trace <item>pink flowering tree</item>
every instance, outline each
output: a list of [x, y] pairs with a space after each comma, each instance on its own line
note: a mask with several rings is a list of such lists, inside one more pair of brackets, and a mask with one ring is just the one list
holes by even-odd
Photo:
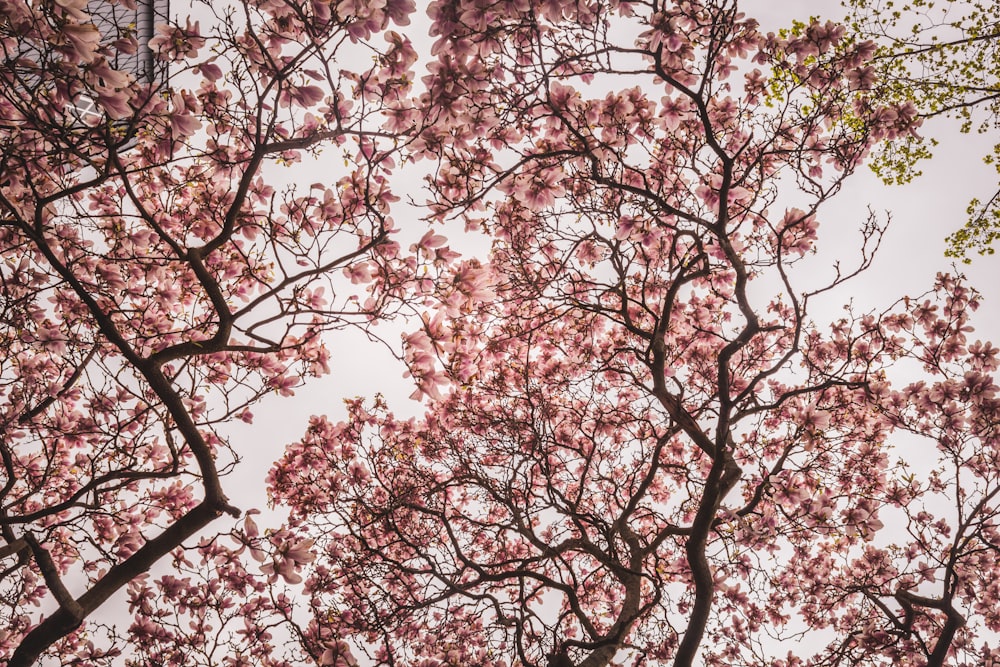
[[[800, 626], [836, 637], [808, 662], [799, 653], [790, 653], [783, 664], [864, 665], [990, 665], [999, 659], [996, 573], [1000, 564], [998, 444], [1000, 413], [996, 375], [1000, 351], [989, 343], [970, 339], [969, 314], [978, 307], [979, 295], [953, 276], [940, 275], [932, 291], [916, 299], [905, 299], [881, 319], [880, 343], [904, 372], [889, 368], [888, 377], [899, 376], [900, 382], [868, 382], [865, 400], [850, 408], [848, 422], [841, 415], [814, 438], [815, 457], [842, 457], [845, 444], [853, 444], [862, 457], [822, 478], [809, 469], [795, 475], [793, 487], [775, 493], [781, 517], [797, 530], [815, 533], [808, 538], [796, 537], [791, 557], [770, 574], [783, 585], [768, 598], [772, 608], [796, 610]], [[881, 429], [880, 437], [849, 443], [830, 437], [830, 425], [842, 431], [846, 422], [856, 429]], [[839, 523], [857, 527], [863, 541], [848, 549]]]
[[434, 2], [429, 6], [435, 54], [423, 99], [438, 119], [409, 146], [415, 156], [435, 159], [433, 211], [493, 238], [489, 259], [438, 284], [438, 305], [406, 339], [410, 370], [429, 406], [420, 419], [397, 419], [382, 400], [352, 402], [342, 422], [319, 417], [270, 472], [271, 497], [291, 510], [284, 553], [274, 552], [267, 571], [302, 583], [311, 617], [305, 635], [323, 664], [548, 666], [984, 664], [997, 654], [997, 453], [996, 347], [966, 339], [977, 296], [958, 279], [942, 276], [932, 292], [876, 313], [853, 311], [827, 325], [815, 311], [869, 265], [882, 233], [874, 217], [863, 224], [854, 263], [822, 268], [811, 262], [825, 205], [878, 141], [909, 135], [917, 125], [912, 105], [884, 105], [872, 97], [868, 66], [874, 46], [845, 39], [842, 27], [817, 21], [786, 37], [766, 35], [727, 1], [577, 3], [555, 0], [543, 3]]
[[[131, 28], [94, 20], [83, 0], [1, 4], [5, 68], [0, 79], [0, 237], [3, 327], [0, 351], [0, 657], [20, 667], [49, 657], [64, 664], [265, 667], [315, 665], [594, 667], [609, 665], [981, 665], [998, 658], [997, 348], [971, 338], [968, 316], [979, 298], [961, 279], [943, 275], [926, 295], [826, 323], [821, 310], [870, 264], [883, 230], [875, 218], [862, 222], [858, 256], [828, 268], [811, 258], [828, 220], [824, 206], [879, 142], [910, 137], [919, 124], [913, 106], [880, 100], [871, 65], [874, 46], [845, 37], [841, 26], [815, 21], [783, 36], [765, 35], [728, 0], [662, 2], [430, 2], [431, 60], [417, 85], [414, 46], [399, 30], [416, 7], [411, 1], [214, 3], [156, 29], [154, 69], [140, 76], [121, 65], [139, 48]], [[324, 336], [346, 326], [368, 327], [405, 307], [423, 307], [404, 338], [405, 362], [427, 411], [417, 419], [397, 418], [381, 398], [348, 401], [346, 419], [316, 417], [271, 469], [270, 498], [290, 515], [285, 526], [262, 530], [252, 511], [234, 526], [224, 478], [249, 448], [228, 438], [226, 424], [249, 420], [264, 394], [292, 395], [306, 377], [330, 371]], [[411, 161], [430, 175], [429, 217], [460, 223], [492, 242], [488, 256], [462, 260], [435, 227], [404, 249], [393, 240], [391, 176]], [[316, 175], [310, 160], [323, 150], [347, 161], [343, 173]], [[126, 598], [129, 625], [97, 613], [118, 592]]]
[[[392, 237], [390, 174], [403, 133], [383, 131], [384, 113], [406, 95], [415, 54], [406, 39], [388, 28], [407, 24], [413, 1], [397, 0], [348, 8], [324, 2], [211, 3], [199, 7], [200, 16], [161, 24], [148, 45], [156, 60], [146, 71], [121, 66], [141, 48], [133, 25], [94, 18], [86, 1], [3, 2], [0, 29], [4, 65], [0, 79], [0, 337], [0, 661], [13, 667], [32, 664], [45, 653], [93, 665], [133, 651], [94, 641], [97, 625], [81, 625], [116, 592], [171, 553], [179, 569], [188, 559], [181, 551], [216, 517], [241, 514], [228, 500], [222, 478], [248, 450], [226, 437], [226, 423], [253, 420], [252, 406], [267, 394], [292, 395], [304, 378], [330, 372], [324, 333], [348, 326], [366, 326], [393, 313], [416, 261], [406, 261]], [[343, 155], [344, 170], [317, 176], [301, 165], [324, 149]], [[396, 124], [408, 133], [419, 119], [410, 112]], [[275, 561], [273, 572], [287, 576], [288, 561]], [[297, 558], [294, 546], [280, 545], [289, 560]]]

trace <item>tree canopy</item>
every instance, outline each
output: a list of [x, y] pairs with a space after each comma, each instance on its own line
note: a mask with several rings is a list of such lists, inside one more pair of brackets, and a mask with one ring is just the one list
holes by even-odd
[[[732, 0], [624, 2], [434, 0], [422, 15], [411, 0], [206, 3], [172, 9], [148, 45], [157, 58], [152, 72], [129, 69], [138, 45], [134, 28], [97, 21], [94, 1], [2, 4], [0, 208], [0, 393], [0, 653], [10, 665], [350, 665], [582, 667], [617, 665], [981, 665], [1000, 658], [1000, 430], [996, 346], [975, 338], [969, 319], [981, 298], [962, 276], [944, 274], [874, 311], [849, 305], [852, 291], [877, 254], [887, 222], [875, 215], [854, 222], [824, 217], [846, 181], [870, 163], [907, 175], [920, 151], [922, 115], [986, 104], [988, 98], [946, 98], [901, 87], [915, 61], [896, 56], [901, 44], [864, 39], [865, 28], [817, 19], [768, 34]], [[291, 401], [336, 363], [338, 333], [356, 327], [376, 340], [390, 318], [405, 330], [397, 352], [422, 414], [407, 418], [380, 396], [351, 399], [338, 417], [315, 416], [277, 443], [233, 435], [276, 395]], [[226, 475], [250, 456], [274, 461], [265, 483], [272, 513], [233, 505]], [[814, 255], [829, 226], [857, 235], [856, 253], [818, 269]], [[948, 93], [969, 96], [982, 67]], [[817, 304], [849, 303], [834, 317]]]
[[[880, 47], [871, 65], [881, 83], [881, 98], [914, 102], [923, 118], [945, 117], [955, 119], [959, 132], [989, 136], [1000, 129], [1000, 30], [994, 3], [974, 0], [959, 0], [898, 2], [893, 0], [849, 0], [846, 4], [851, 11], [847, 22], [860, 39], [874, 39]], [[999, 184], [995, 189], [981, 194], [969, 202], [967, 223], [948, 237], [947, 255], [969, 262], [970, 250], [985, 255], [994, 253], [993, 243], [1000, 235], [1000, 188]], [[903, 141], [884, 145], [872, 164], [876, 171], [887, 183], [906, 183], [920, 175], [919, 162], [931, 157], [939, 139], [929, 135], [911, 134]], [[993, 146], [984, 146], [983, 160], [1000, 171], [1000, 143], [993, 141]]]

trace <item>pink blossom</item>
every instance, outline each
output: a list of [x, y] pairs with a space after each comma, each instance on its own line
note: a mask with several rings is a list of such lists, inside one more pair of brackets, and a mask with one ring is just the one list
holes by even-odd
[[280, 540], [271, 562], [260, 565], [261, 572], [269, 576], [269, 581], [274, 582], [279, 576], [290, 584], [301, 583], [303, 579], [299, 572], [303, 566], [315, 561], [316, 556], [312, 551], [314, 541], [310, 539], [298, 539], [287, 537], [282, 533], [272, 538]]
[[156, 36], [149, 40], [149, 48], [156, 52], [161, 59], [171, 61], [178, 61], [188, 58], [195, 58], [201, 48], [205, 45], [206, 41], [200, 34], [200, 25], [198, 21], [193, 22], [188, 18], [184, 27], [165, 24], [161, 24], [156, 27]]
[[96, 27], [90, 23], [82, 24], [70, 23], [61, 27], [61, 34], [65, 36], [72, 50], [70, 58], [81, 63], [88, 63], [96, 59], [96, 50], [99, 45], [101, 36]]

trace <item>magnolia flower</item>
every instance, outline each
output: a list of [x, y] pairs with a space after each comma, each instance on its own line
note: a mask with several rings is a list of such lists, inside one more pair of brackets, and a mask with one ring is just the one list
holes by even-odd
[[876, 81], [877, 75], [873, 66], [865, 66], [848, 71], [846, 75], [849, 85], [852, 90], [868, 90], [872, 88]]
[[279, 99], [282, 106], [287, 107], [297, 105], [306, 108], [314, 106], [319, 103], [325, 98], [326, 94], [324, 90], [318, 86], [312, 85], [305, 85], [303, 86], [291, 86], [283, 90]]
[[206, 41], [200, 34], [200, 24], [196, 21], [192, 24], [189, 18], [184, 28], [178, 26], [162, 25], [157, 26], [157, 36], [150, 39], [148, 45], [151, 50], [158, 52], [161, 60], [178, 61], [183, 59], [196, 57], [199, 50], [204, 46]]
[[[278, 576], [282, 577], [287, 583], [294, 584], [301, 583], [303, 579], [298, 572], [302, 566], [312, 562], [316, 557], [311, 550], [315, 542], [310, 539], [290, 539], [281, 543], [275, 551], [272, 561], [261, 566], [261, 571], [269, 576], [269, 582], [275, 582]], [[278, 538], [284, 531], [279, 531], [272, 539]]]
[[89, 63], [95, 59], [101, 36], [97, 28], [92, 24], [78, 24], [68, 23], [61, 28], [62, 33], [66, 38], [73, 52], [69, 54], [70, 60], [74, 60], [80, 63]]
[[55, 0], [56, 5], [63, 9], [66, 16], [80, 22], [86, 22], [89, 18], [86, 9], [88, 4], [88, 0]]
[[47, 350], [55, 354], [63, 354], [67, 348], [67, 338], [56, 326], [39, 326], [35, 333], [35, 339]]
[[320, 658], [319, 664], [323, 666], [338, 667], [355, 667], [358, 663], [346, 642], [337, 640], [329, 643]]
[[130, 116], [132, 112], [127, 92], [118, 90], [120, 91], [98, 92], [98, 103], [108, 116], [113, 119], [122, 119]]

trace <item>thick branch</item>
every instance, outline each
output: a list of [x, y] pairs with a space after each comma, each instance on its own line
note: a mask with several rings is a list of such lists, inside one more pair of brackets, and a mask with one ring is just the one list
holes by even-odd
[[11, 657], [6, 667], [31, 667], [49, 647], [79, 627], [85, 618], [99, 608], [103, 603], [135, 577], [147, 571], [155, 563], [222, 514], [227, 508], [220, 503], [204, 501], [168, 527], [158, 536], [145, 544], [129, 558], [113, 567], [93, 586], [71, 604], [63, 604], [53, 613], [26, 635]]

